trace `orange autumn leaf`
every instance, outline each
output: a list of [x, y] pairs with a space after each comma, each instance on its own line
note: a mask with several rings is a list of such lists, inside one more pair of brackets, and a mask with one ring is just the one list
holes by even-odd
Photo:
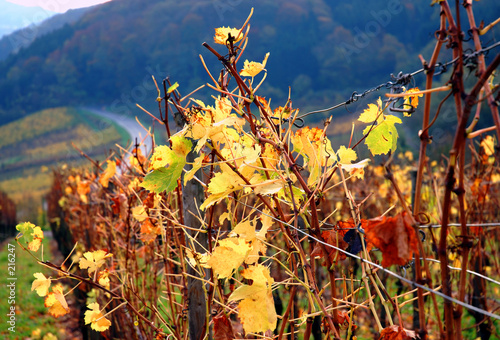
[[[333, 248], [336, 247], [351, 253], [356, 254], [363, 250], [360, 234], [356, 231], [356, 227], [352, 219], [348, 221], [339, 221], [334, 230], [324, 231], [321, 235], [324, 241], [325, 242], [334, 247], [325, 246], [331, 261], [336, 263], [339, 260], [344, 260], [348, 256], [344, 253]], [[322, 245], [317, 242], [311, 254], [312, 257], [320, 257], [324, 258], [325, 256]], [[365, 246], [367, 251], [371, 251], [372, 244], [365, 240]], [[361, 220], [361, 227], [365, 227], [369, 222], [366, 220]], [[353, 234], [347, 234], [350, 230]]]
[[116, 173], [116, 163], [115, 161], [107, 160], [107, 165], [106, 169], [102, 174], [100, 177], [99, 181], [103, 187], [107, 188], [109, 183], [109, 181]]
[[403, 265], [413, 258], [413, 253], [418, 253], [418, 236], [413, 228], [410, 216], [404, 212], [392, 217], [386, 217], [369, 220], [364, 227], [367, 240], [382, 251], [382, 266], [387, 267], [393, 264]]
[[63, 292], [63, 288], [61, 284], [58, 284], [52, 287], [52, 292], [47, 295], [45, 301], [45, 307], [49, 308], [48, 312], [55, 317], [58, 317], [66, 314], [70, 312], [69, 308], [64, 296]]
[[111, 326], [111, 322], [105, 318], [100, 310], [99, 304], [95, 302], [88, 305], [89, 310], [85, 312], [85, 316], [84, 319], [86, 324], [91, 324], [91, 328], [97, 331], [102, 332], [107, 330]]
[[417, 87], [410, 89], [404, 93], [409, 95], [407, 96], [405, 96], [404, 99], [404, 105], [406, 106], [410, 106], [416, 109], [419, 103], [418, 97], [423, 97], [423, 94], [419, 93], [420, 94], [411, 94], [414, 93], [420, 92], [419, 88]]
[[407, 340], [416, 339], [417, 337], [415, 331], [408, 330], [396, 325], [392, 325], [392, 326], [384, 328], [381, 332], [378, 340]]
[[162, 230], [160, 226], [154, 226], [149, 218], [148, 218], [141, 223], [140, 238], [143, 241], [147, 244], [148, 244], [156, 239], [159, 234], [160, 236]]
[[219, 28], [215, 28], [215, 31], [214, 42], [218, 44], [226, 45], [227, 42], [229, 38], [230, 35], [233, 40], [234, 38], [233, 42], [238, 42], [243, 38], [243, 34], [240, 29], [227, 27], [221, 27]]
[[[343, 233], [336, 230], [330, 230], [326, 231], [323, 231], [321, 235], [323, 241], [335, 247], [345, 250], [348, 245], [343, 239]], [[346, 254], [341, 252], [336, 249], [329, 247], [325, 245], [325, 248], [328, 253], [331, 262], [335, 262], [335, 263], [339, 260], [343, 260], [346, 258]], [[323, 245], [317, 242], [311, 254], [312, 259], [316, 257], [324, 258], [326, 255], [323, 249]]]
[[337, 319], [339, 326], [340, 324], [341, 329], [346, 329], [348, 328], [350, 323], [351, 323], [351, 327], [354, 329], [358, 328], [357, 327], [350, 318], [349, 316], [349, 312], [345, 311], [339, 311], [337, 314]]

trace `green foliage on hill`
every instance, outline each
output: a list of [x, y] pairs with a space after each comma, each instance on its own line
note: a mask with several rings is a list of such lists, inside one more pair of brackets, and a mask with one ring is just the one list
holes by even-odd
[[[151, 0], [144, 2], [133, 0], [120, 0], [111, 2], [90, 10], [76, 22], [58, 29], [38, 39], [28, 47], [0, 63], [0, 74], [6, 75], [0, 79], [0, 122], [7, 122], [44, 108], [71, 105], [86, 105], [101, 104], [110, 105], [113, 111], [121, 113], [135, 111], [135, 103], [154, 105], [155, 91], [150, 75], [160, 79], [170, 75], [171, 80], [188, 79], [187, 83], [180, 83], [183, 94], [210, 80], [200, 65], [198, 54], [209, 56], [201, 44], [202, 40], [212, 44], [212, 29], [225, 25], [237, 26], [247, 17], [251, 6], [256, 7], [251, 32], [248, 59], [261, 61], [267, 51], [271, 53], [267, 66], [270, 71], [263, 91], [273, 96], [275, 101], [285, 101], [291, 85], [294, 105], [303, 109], [316, 108], [343, 100], [354, 91], [359, 91], [390, 79], [390, 74], [420, 68], [419, 53], [430, 56], [432, 42], [427, 46], [436, 29], [435, 20], [439, 14], [436, 7], [430, 7], [428, 0], [415, 1], [393, 0], [386, 2], [368, 2], [359, 0], [344, 2], [285, 0], [252, 2]], [[500, 4], [477, 5], [477, 15], [487, 21], [496, 17]], [[207, 60], [209, 68], [215, 61]]]
[[[218, 64], [200, 44], [205, 41], [214, 46], [212, 33], [215, 27], [240, 25], [249, 13], [251, 6], [255, 7], [247, 56], [250, 60], [261, 61], [267, 52], [271, 53], [267, 63], [268, 77], [261, 91], [272, 97], [274, 105], [284, 105], [291, 85], [293, 106], [301, 108], [301, 112], [330, 106], [346, 100], [355, 91], [360, 91], [390, 80], [390, 74], [402, 71], [409, 72], [421, 67], [418, 54], [430, 58], [434, 42], [432, 38], [439, 13], [427, 0], [409, 1], [368, 2], [359, 0], [348, 2], [264, 0], [257, 2], [218, 2], [158, 0], [143, 2], [132, 0], [120, 0], [111, 2], [89, 10], [79, 19], [40, 37], [30, 45], [0, 63], [0, 126], [45, 108], [84, 105], [107, 105], [111, 111], [124, 114], [142, 115], [134, 103], [138, 103], [156, 113], [156, 91], [150, 75], [160, 80], [169, 75], [173, 81], [180, 81], [180, 90], [184, 95], [210, 79], [200, 65], [199, 55], [203, 55], [209, 68]], [[478, 17], [489, 23], [499, 9], [500, 5], [482, 2], [474, 8]], [[343, 125], [338, 133], [350, 134], [350, 121], [338, 120], [338, 116], [348, 112], [340, 108], [336, 111], [334, 125]], [[442, 116], [450, 118], [442, 128], [440, 141], [449, 141], [445, 130], [455, 115], [444, 107]], [[420, 124], [410, 124], [401, 140], [405, 148], [406, 139], [404, 135], [414, 136]], [[361, 101], [346, 108], [351, 112], [364, 109], [366, 102]], [[19, 136], [10, 129], [3, 139], [15, 142]], [[486, 43], [499, 32], [496, 28], [484, 38]], [[1, 163], [5, 167], [13, 159], [4, 156]], [[317, 121], [331, 113], [309, 116]], [[442, 55], [441, 62], [451, 59], [450, 55]], [[410, 119], [418, 121], [418, 112]], [[204, 99], [202, 91], [196, 95]], [[433, 147], [445, 144], [438, 142]]]

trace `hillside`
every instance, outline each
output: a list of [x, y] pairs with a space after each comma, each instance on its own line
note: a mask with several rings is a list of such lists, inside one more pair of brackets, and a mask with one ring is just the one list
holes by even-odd
[[5, 0], [0, 0], [0, 38], [24, 26], [31, 24], [36, 24], [50, 17], [56, 13], [45, 10], [40, 7], [26, 7], [17, 5]]
[[5, 36], [0, 38], [0, 61], [5, 59], [12, 53], [17, 53], [22, 48], [28, 47], [34, 40], [62, 27], [66, 24], [70, 24], [78, 20], [89, 8], [82, 8], [84, 9], [71, 10], [63, 14], [55, 15], [40, 23], [33, 24], [29, 26], [25, 27]]
[[[255, 7], [248, 51], [245, 57], [251, 60], [261, 60], [267, 51], [271, 53], [267, 66], [268, 77], [263, 91], [277, 103], [286, 99], [289, 85], [293, 88], [292, 96], [295, 106], [315, 108], [334, 103], [355, 91], [359, 91], [390, 79], [390, 72], [410, 71], [420, 67], [419, 53], [430, 56], [438, 11], [429, 5], [429, 1], [377, 2], [356, 1], [340, 2], [288, 0], [249, 2], [220, 6], [208, 1], [194, 1], [152, 0], [145, 2], [134, 0], [116, 0], [90, 10], [74, 23], [63, 27], [39, 38], [27, 48], [0, 63], [0, 74], [6, 75], [0, 79], [0, 122], [8, 122], [44, 108], [68, 105], [110, 105], [113, 111], [135, 113], [135, 102], [154, 105], [155, 93], [150, 77], [153, 73], [159, 80], [168, 75], [180, 83], [182, 92], [187, 93], [209, 79], [200, 64], [198, 55], [202, 53], [209, 65], [219, 68], [218, 61], [200, 45], [204, 41], [211, 42], [214, 27], [240, 25], [248, 15], [251, 5]], [[499, 3], [482, 2], [475, 5], [477, 16], [488, 22], [498, 13]], [[485, 39], [491, 39], [497, 31], [493, 30]]]
[[37, 112], [22, 119], [0, 126], [0, 152], [2, 156], [0, 160], [0, 190], [6, 193], [17, 203], [23, 203], [18, 215], [34, 214], [36, 220], [37, 210], [28, 211], [40, 204], [42, 197], [50, 186], [52, 181], [52, 175], [51, 168], [64, 165], [77, 166], [82, 164], [89, 165], [73, 147], [72, 142], [87, 154], [95, 159], [102, 161], [109, 154], [110, 150], [115, 148], [115, 143], [125, 145], [129, 137], [125, 131], [117, 126], [85, 111], [71, 108], [55, 108]]

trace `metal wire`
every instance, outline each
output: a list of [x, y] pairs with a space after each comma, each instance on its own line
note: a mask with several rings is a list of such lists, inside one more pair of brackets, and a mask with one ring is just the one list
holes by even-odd
[[[495, 227], [500, 226], [500, 223], [498, 222], [493, 222], [491, 223], [476, 223], [466, 224], [467, 227], [480, 227], [484, 228], [489, 227]], [[443, 226], [441, 225], [435, 224], [433, 225], [424, 225], [418, 227], [420, 228], [440, 228]], [[451, 223], [447, 225], [450, 227], [459, 227], [462, 225], [458, 223]]]
[[[391, 75], [391, 80], [366, 90], [360, 93], [354, 91], [349, 99], [343, 102], [327, 108], [308, 112], [298, 117], [297, 119], [302, 119], [310, 115], [318, 113], [328, 112], [343, 106], [346, 106], [355, 102], [369, 94], [378, 91], [383, 88], [391, 89], [390, 88], [405, 86], [410, 83], [414, 76], [425, 71], [427, 68], [422, 68], [411, 73], [403, 74], [401, 71], [397, 76]], [[492, 49], [500, 46], [500, 41], [480, 50], [465, 54], [465, 52], [462, 57], [464, 66], [468, 66], [474, 68], [477, 64], [477, 57], [481, 54], [487, 54]], [[440, 75], [446, 72], [448, 66], [456, 63], [459, 59], [458, 57], [445, 63], [437, 62], [433, 68], [440, 70], [433, 75], [435, 76]]]
[[354, 254], [348, 252], [316, 238], [307, 233], [303, 230], [295, 227], [292, 225], [280, 220], [279, 219], [245, 203], [240, 201], [241, 200], [236, 200], [238, 203], [255, 210], [263, 215], [267, 216], [278, 222], [283, 224], [297, 231], [311, 239], [312, 239], [319, 243], [324, 245], [325, 247], [329, 247], [356, 259], [369, 264], [374, 267], [390, 275], [416, 287], [437, 295], [445, 299], [462, 306], [468, 309], [493, 318], [500, 320], [500, 316], [476, 307], [434, 290], [428, 287], [408, 279], [385, 268], [377, 264], [362, 258]]
[[[469, 270], [465, 270], [469, 273], [473, 275], [478, 276], [482, 278], [495, 284], [500, 285], [500, 282], [492, 279], [479, 273]], [[457, 270], [461, 271], [462, 269], [463, 268], [453, 267], [447, 264], [447, 267], [453, 270]], [[438, 260], [430, 258], [426, 258], [427, 261], [429, 261], [437, 263], [442, 263]], [[424, 259], [422, 258], [421, 258], [419, 259]]]

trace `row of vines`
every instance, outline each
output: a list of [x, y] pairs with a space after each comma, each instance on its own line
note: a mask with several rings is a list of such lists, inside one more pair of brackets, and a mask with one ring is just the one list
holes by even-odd
[[[446, 1], [434, 1], [441, 14], [435, 49], [429, 61], [421, 57], [426, 76], [425, 89], [407, 88], [412, 77], [403, 77], [392, 92], [369, 104], [357, 117], [356, 129], [363, 129], [360, 141], [352, 137], [336, 150], [328, 138], [328, 129], [336, 120], [329, 117], [320, 127], [296, 127], [302, 116], [289, 100], [275, 107], [260, 89], [266, 77], [267, 54], [260, 63], [241, 59], [247, 46], [251, 14], [241, 28], [217, 28], [213, 44], [202, 44], [224, 66], [214, 73], [203, 64], [212, 81], [213, 100], [210, 104], [195, 99], [196, 93], [181, 95], [182, 87], [166, 78], [158, 87], [158, 115], [149, 114], [166, 130], [169, 142], [146, 152], [140, 140], [130, 149], [122, 148], [102, 163], [92, 161], [92, 170], [62, 169], [55, 172], [48, 213], [54, 235], [67, 257], [63, 264], [46, 262], [38, 249], [44, 233], [31, 223], [18, 224], [18, 242], [35, 256], [40, 264], [55, 270], [52, 278], [36, 272], [33, 287], [45, 300], [50, 313], [57, 316], [70, 312], [64, 297], [70, 292], [78, 293], [84, 303], [81, 322], [106, 338], [149, 339], [282, 339], [286, 338], [315, 339], [450, 339], [499, 337], [499, 249], [500, 161], [497, 141], [500, 131], [498, 86], [493, 77], [500, 60], [497, 54], [487, 64], [480, 40], [493, 25], [477, 28], [470, 0], [456, 6], [456, 14]], [[427, 148], [443, 102], [454, 102], [457, 120], [455, 137], [449, 153], [438, 159], [428, 159]], [[398, 128], [409, 114], [422, 116], [419, 154], [398, 151]], [[464, 22], [458, 14], [465, 12], [477, 55], [476, 81], [468, 87], [464, 83]], [[451, 48], [454, 60], [446, 85], [433, 87], [433, 73], [442, 49]], [[478, 131], [476, 124], [490, 110], [495, 126]], [[437, 92], [447, 94], [438, 106], [430, 105]], [[358, 159], [361, 149], [369, 150], [370, 158]]]

